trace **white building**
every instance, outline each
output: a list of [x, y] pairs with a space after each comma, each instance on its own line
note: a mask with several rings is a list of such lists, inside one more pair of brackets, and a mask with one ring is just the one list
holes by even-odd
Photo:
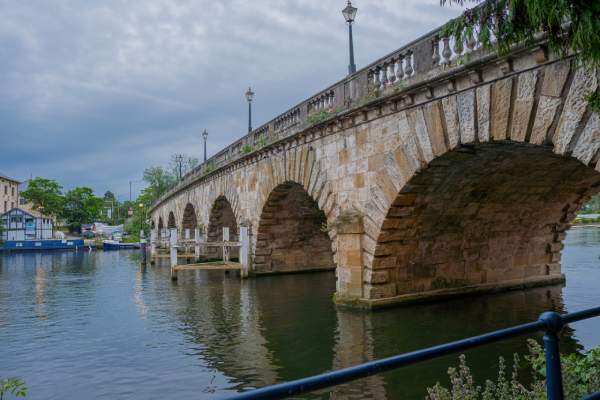
[[53, 223], [52, 218], [44, 215], [36, 211], [26, 210], [18, 208], [14, 208], [0, 216], [0, 225], [2, 225], [2, 240], [6, 241], [21, 240], [32, 240], [53, 239]]

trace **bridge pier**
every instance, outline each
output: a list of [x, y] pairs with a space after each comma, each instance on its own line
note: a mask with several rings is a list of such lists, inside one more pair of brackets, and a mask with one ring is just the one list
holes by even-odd
[[364, 233], [363, 220], [359, 215], [343, 215], [338, 219], [335, 227], [336, 233], [337, 262], [338, 266], [336, 271], [337, 279], [335, 302], [340, 305], [353, 305], [363, 297], [363, 254], [362, 249], [361, 238]]

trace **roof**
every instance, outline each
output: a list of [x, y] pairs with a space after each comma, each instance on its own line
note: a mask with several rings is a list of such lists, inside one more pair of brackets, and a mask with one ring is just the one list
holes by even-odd
[[18, 184], [23, 183], [13, 178], [11, 178], [5, 175], [0, 172], [0, 178], [6, 180], [14, 182]]
[[44, 214], [37, 210], [35, 210], [31, 208], [26, 205], [27, 206], [19, 207], [15, 207], [0, 215], [4, 216], [5, 215], [15, 210], [19, 210], [35, 218], [51, 218], [51, 217]]

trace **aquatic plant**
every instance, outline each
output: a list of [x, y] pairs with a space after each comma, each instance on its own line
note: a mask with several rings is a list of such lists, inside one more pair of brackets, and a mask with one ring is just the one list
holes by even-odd
[[[521, 383], [519, 375], [521, 361], [518, 355], [514, 353], [512, 370], [509, 379], [505, 360], [500, 356], [499, 361], [498, 376], [496, 381], [486, 380], [483, 386], [477, 385], [468, 366], [464, 355], [459, 356], [459, 366], [448, 368], [448, 375], [450, 379], [450, 388], [443, 387], [439, 382], [433, 387], [427, 389], [426, 400], [539, 400], [546, 399], [545, 356], [543, 348], [534, 340], [528, 340], [529, 354], [525, 358], [533, 379], [531, 383], [527, 385]], [[561, 356], [565, 400], [578, 400], [587, 395], [600, 391], [600, 347], [581, 354], [577, 353]]]

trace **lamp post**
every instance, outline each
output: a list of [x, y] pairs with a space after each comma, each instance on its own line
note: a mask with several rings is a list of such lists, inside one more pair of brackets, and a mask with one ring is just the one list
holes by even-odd
[[248, 102], [248, 132], [250, 133], [252, 130], [252, 125], [251, 110], [252, 112], [251, 106], [254, 94], [256, 94], [252, 91], [251, 87], [249, 87], [245, 94], [246, 98]]
[[174, 156], [174, 160], [176, 165], [178, 169], [178, 180], [181, 181], [182, 179], [182, 167], [184, 159], [184, 156], [181, 154], [179, 154]]
[[204, 162], [206, 162], [207, 158], [207, 141], [208, 133], [206, 129], [205, 129], [202, 134], [204, 142]]
[[348, 0], [347, 6], [341, 11], [345, 19], [348, 24], [349, 30], [349, 65], [348, 70], [350, 75], [356, 72], [356, 66], [354, 60], [353, 36], [352, 27], [352, 23], [354, 22], [357, 12], [357, 8], [352, 6], [351, 2], [352, 1]]

